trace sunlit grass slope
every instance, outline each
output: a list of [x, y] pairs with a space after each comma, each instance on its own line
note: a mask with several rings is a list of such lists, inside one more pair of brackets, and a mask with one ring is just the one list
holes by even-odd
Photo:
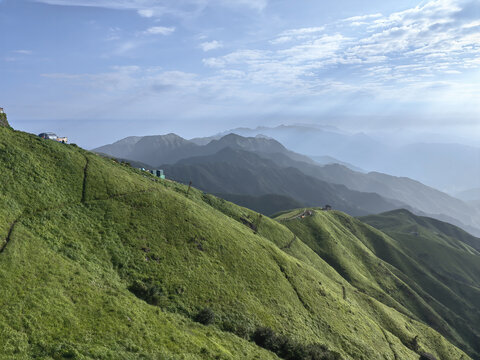
[[[43, 358], [50, 359], [276, 359], [276, 355], [259, 347], [249, 339], [258, 327], [268, 327], [301, 344], [323, 344], [346, 359], [419, 359], [421, 352], [431, 353], [438, 359], [468, 359], [467, 355], [451, 344], [393, 297], [387, 302], [375, 296], [383, 291], [373, 273], [361, 279], [377, 291], [365, 291], [362, 282], [355, 283], [343, 272], [333, 267], [308, 246], [309, 234], [294, 233], [282, 224], [212, 196], [172, 182], [153, 181], [153, 177], [74, 147], [40, 139], [31, 135], [0, 128], [0, 358], [9, 359]], [[193, 320], [205, 308], [210, 308], [215, 316], [210, 325], [200, 325]], [[337, 243], [349, 241], [346, 230], [338, 230]]]
[[[416, 273], [398, 258], [388, 258], [388, 254], [377, 251], [378, 255], [400, 269], [423, 288], [427, 290], [431, 296], [449, 308], [452, 316], [448, 318], [463, 336], [473, 344], [477, 344], [476, 351], [480, 350], [480, 287], [480, 240], [455, 226], [430, 218], [416, 216], [404, 209], [383, 214], [361, 218], [361, 220], [381, 230], [393, 239], [397, 248], [418, 265]], [[434, 284], [442, 283], [443, 288], [439, 290]]]
[[[280, 214], [276, 219], [288, 227], [314, 251], [324, 259], [357, 289], [408, 316], [428, 324], [446, 336], [452, 341], [478, 357], [478, 337], [479, 309], [478, 284], [474, 281], [479, 265], [480, 259], [471, 247], [451, 238], [451, 242], [456, 242], [458, 247], [466, 249], [456, 253], [452, 248], [440, 250], [435, 244], [423, 243], [421, 238], [416, 238], [417, 244], [402, 243], [365, 224], [340, 212], [316, 211], [314, 216], [299, 219], [294, 212]], [[465, 281], [448, 281], [438, 273], [442, 271], [453, 271], [460, 274], [465, 273]], [[419, 246], [423, 247], [421, 258], [427, 252], [431, 262], [429, 267], [412, 255], [417, 252]]]

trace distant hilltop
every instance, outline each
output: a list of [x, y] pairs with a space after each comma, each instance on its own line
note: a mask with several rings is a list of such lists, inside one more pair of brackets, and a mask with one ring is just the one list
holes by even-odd
[[10, 127], [9, 123], [8, 122], [6, 113], [4, 112], [4, 108], [0, 107], [0, 127]]

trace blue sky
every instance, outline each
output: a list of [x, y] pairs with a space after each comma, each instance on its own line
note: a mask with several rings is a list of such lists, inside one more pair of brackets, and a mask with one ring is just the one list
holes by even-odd
[[53, 130], [87, 147], [103, 144], [125, 136], [175, 132], [187, 137], [208, 134], [239, 126], [276, 125], [283, 123], [326, 123], [352, 129], [409, 129], [415, 131], [444, 131], [477, 137], [479, 133], [480, 57], [480, 0], [403, 1], [353, 0], [321, 1], [259, 0], [0, 0], [0, 106], [5, 107], [14, 126], [32, 132]]

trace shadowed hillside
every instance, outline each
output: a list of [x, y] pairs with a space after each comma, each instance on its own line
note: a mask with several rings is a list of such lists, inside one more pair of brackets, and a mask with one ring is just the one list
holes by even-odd
[[272, 160], [263, 158], [251, 152], [226, 148], [214, 154], [207, 156], [200, 156], [184, 159], [173, 165], [164, 165], [162, 167], [171, 179], [188, 184], [190, 180], [199, 188], [210, 193], [237, 194], [252, 196], [258, 196], [273, 194], [290, 197], [307, 206], [322, 206], [329, 204], [352, 215], [363, 215], [391, 210], [401, 207], [402, 204], [387, 200], [375, 193], [365, 193], [353, 191], [342, 185], [332, 184], [304, 174], [295, 167], [282, 167]]

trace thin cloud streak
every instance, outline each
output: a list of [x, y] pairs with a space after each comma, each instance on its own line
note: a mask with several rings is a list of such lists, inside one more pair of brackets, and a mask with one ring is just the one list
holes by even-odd
[[223, 46], [224, 45], [220, 42], [215, 40], [207, 42], [204, 42], [200, 44], [200, 48], [205, 52], [206, 52], [222, 48]]
[[151, 27], [144, 31], [144, 34], [151, 35], [165, 35], [163, 36], [171, 35], [174, 31], [175, 33], [175, 29], [174, 27], [154, 26], [155, 27]]
[[200, 13], [209, 6], [220, 6], [232, 8], [242, 7], [258, 11], [264, 10], [268, 4], [268, 0], [177, 0], [174, 2], [167, 0], [34, 0], [34, 1], [51, 5], [64, 6], [77, 6], [105, 8], [119, 10], [129, 10], [136, 11], [138, 15], [146, 18], [159, 17], [166, 15], [172, 15], [184, 17], [190, 14]]

